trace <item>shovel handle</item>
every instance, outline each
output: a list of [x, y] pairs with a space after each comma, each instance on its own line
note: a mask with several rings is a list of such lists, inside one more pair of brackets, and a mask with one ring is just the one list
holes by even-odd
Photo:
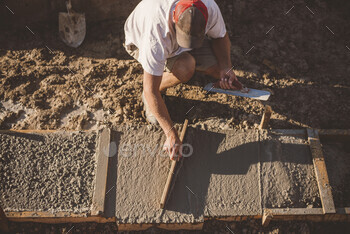
[[67, 0], [69, 1], [66, 1], [66, 4], [67, 10], [69, 14], [74, 13], [72, 11], [72, 7], [71, 0]]

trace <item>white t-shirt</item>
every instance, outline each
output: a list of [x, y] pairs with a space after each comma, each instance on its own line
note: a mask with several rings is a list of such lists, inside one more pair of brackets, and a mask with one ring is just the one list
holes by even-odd
[[[175, 25], [173, 21], [173, 12], [178, 1], [179, 0], [142, 0], [137, 6], [128, 18], [124, 26], [125, 32], [125, 45], [135, 45], [139, 50], [138, 60], [142, 65], [144, 70], [149, 73], [156, 76], [162, 76], [164, 69], [166, 59], [173, 57], [191, 49], [183, 48], [179, 46], [176, 40], [175, 29]], [[219, 8], [214, 0], [202, 0], [208, 10], [208, 19], [205, 32], [209, 38], [221, 38], [225, 36], [226, 32], [225, 24]]]

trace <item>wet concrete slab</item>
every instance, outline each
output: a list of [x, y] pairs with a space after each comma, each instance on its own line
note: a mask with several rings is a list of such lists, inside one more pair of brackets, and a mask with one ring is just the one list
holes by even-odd
[[350, 207], [350, 154], [350, 148], [348, 143], [342, 142], [326, 142], [322, 142], [322, 147], [327, 169], [330, 184], [335, 205], [336, 208]]
[[[251, 130], [209, 131], [189, 127], [186, 134], [184, 152], [186, 156], [176, 171], [177, 177], [164, 210], [159, 208], [160, 200], [168, 174], [171, 162], [163, 150], [165, 138], [164, 133], [159, 129], [146, 126], [124, 126], [112, 131], [108, 168], [107, 185], [105, 199], [105, 217], [116, 217], [117, 222], [122, 224], [171, 223], [202, 223], [205, 217], [219, 217], [261, 215], [263, 208], [284, 207], [319, 207], [320, 203], [310, 152], [305, 136], [289, 136], [271, 131]], [[1, 205], [8, 211], [45, 210], [84, 212], [90, 209], [94, 185], [96, 140], [97, 134], [92, 132], [86, 133], [81, 132], [45, 134], [0, 133], [1, 152], [0, 157], [1, 194]]]
[[[224, 133], [212, 132], [189, 128], [184, 141], [193, 148], [193, 154], [189, 157], [184, 158], [182, 167], [177, 170], [178, 175], [165, 209], [163, 210], [158, 207], [170, 166], [170, 161], [167, 156], [161, 152], [161, 147], [165, 139], [161, 131], [149, 131], [145, 128], [134, 130], [115, 132], [115, 139], [118, 139], [118, 154], [114, 162], [115, 171], [114, 175], [116, 179], [109, 182], [107, 187], [113, 188], [115, 185], [115, 194], [106, 199], [106, 210], [113, 206], [113, 201], [115, 196], [115, 215], [119, 223], [173, 223], [204, 222], [204, 216], [256, 215], [261, 213], [258, 165], [259, 145], [257, 132], [253, 130], [249, 131], [232, 131]], [[157, 149], [152, 152], [145, 150], [145, 146], [149, 149]]]
[[261, 131], [260, 137], [261, 147], [261, 171], [263, 207], [266, 208], [308, 208], [321, 207], [320, 199], [318, 191], [317, 182], [315, 177], [313, 164], [309, 146], [307, 140], [306, 135], [302, 136], [290, 136], [279, 133], [268, 131]]
[[95, 153], [97, 132], [61, 132], [40, 134], [34, 133], [0, 132], [0, 182], [1, 206], [6, 211], [49, 211], [53, 212], [64, 211], [82, 213], [90, 210], [92, 196], [94, 187], [93, 183], [95, 170]]
[[163, 210], [159, 208], [160, 200], [170, 166], [171, 162], [166, 154], [162, 152], [162, 147], [165, 140], [163, 132], [159, 130], [154, 131], [150, 131], [145, 127], [133, 130], [121, 130], [116, 132], [112, 138], [116, 139], [118, 151], [117, 156], [112, 158], [110, 166], [114, 171], [110, 171], [109, 180], [107, 184], [107, 189], [112, 187], [111, 195], [107, 194], [106, 199], [106, 212], [107, 216], [115, 215], [118, 223], [171, 223], [194, 222], [204, 222], [202, 212], [197, 212], [190, 210], [192, 212], [184, 212], [185, 204], [183, 201], [176, 203], [178, 209], [171, 209]]
[[259, 170], [259, 151], [258, 132], [254, 130], [237, 130], [221, 132], [213, 132], [194, 129], [190, 129], [187, 136], [187, 142], [193, 146], [193, 155], [185, 159], [183, 167], [176, 182], [174, 190], [180, 194], [174, 193], [168, 204], [176, 207], [177, 198], [179, 195], [182, 201], [186, 198], [188, 210], [193, 207], [201, 210], [206, 217], [214, 217], [244, 215], [257, 215], [261, 213]]

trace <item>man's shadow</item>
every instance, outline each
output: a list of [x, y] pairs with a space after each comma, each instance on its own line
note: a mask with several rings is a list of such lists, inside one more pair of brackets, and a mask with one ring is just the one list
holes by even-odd
[[[213, 200], [213, 190], [218, 190], [217, 195], [221, 195], [221, 191], [226, 194], [231, 193], [233, 201], [238, 192], [233, 188], [222, 187], [226, 183], [214, 185], [212, 184], [218, 182], [215, 177], [219, 175], [241, 175], [234, 178], [228, 176], [226, 180], [233, 180], [241, 178], [245, 180], [247, 176], [253, 180], [249, 182], [253, 186], [257, 186], [252, 193], [256, 193], [260, 196], [258, 191], [259, 183], [259, 171], [257, 165], [259, 163], [278, 161], [300, 164], [312, 164], [311, 157], [304, 156], [309, 154], [309, 150], [307, 145], [290, 143], [276, 144], [276, 140], [255, 141], [248, 139], [242, 139], [246, 134], [241, 134], [236, 138], [223, 133], [218, 133], [189, 128], [184, 142], [191, 144], [193, 148], [193, 154], [189, 157], [185, 158], [182, 166], [179, 170], [172, 192], [169, 196], [165, 209], [193, 215], [196, 219], [204, 215], [214, 215], [212, 211], [208, 209], [208, 203], [213, 201], [207, 201], [209, 189], [211, 198]], [[297, 152], [301, 153], [292, 157], [289, 155], [284, 157], [285, 152]], [[242, 183], [242, 181], [230, 181], [226, 184]], [[246, 194], [237, 194], [242, 197]], [[242, 144], [239, 142], [248, 142]]]
[[[244, 131], [238, 131], [214, 132], [197, 129], [189, 127], [186, 133], [184, 143], [189, 144], [185, 148], [184, 153], [191, 155], [183, 159], [182, 167], [178, 168], [176, 179], [172, 183], [172, 188], [168, 195], [168, 200], [163, 211], [163, 215], [168, 211], [174, 211], [180, 214], [185, 214], [190, 215], [197, 219], [206, 215], [215, 216], [215, 209], [209, 210], [208, 206], [212, 205], [213, 201], [213, 194], [221, 195], [226, 194], [225, 202], [236, 197], [242, 198], [246, 195], [239, 191], [235, 191], [232, 185], [239, 184], [250, 183], [248, 191], [255, 194], [254, 196], [259, 200], [259, 171], [257, 168], [257, 163], [271, 162], [275, 161], [300, 164], [312, 164], [308, 146], [304, 144], [283, 143], [282, 145], [274, 139], [259, 141], [258, 131], [254, 130]], [[105, 209], [105, 216], [112, 217], [116, 215], [116, 203], [118, 187], [117, 175], [120, 154], [110, 158], [109, 162]], [[154, 181], [147, 186], [147, 190], [163, 190], [164, 185]], [[118, 147], [123, 134], [122, 132], [114, 132], [112, 142], [116, 142]], [[218, 184], [218, 177], [224, 178], [229, 186], [222, 184]], [[168, 170], [164, 170], [160, 175], [164, 180], [168, 175]], [[156, 203], [153, 209], [156, 214], [159, 209]], [[148, 159], [157, 161], [157, 157], [162, 157], [158, 155]], [[144, 205], [139, 201], [135, 201], [132, 204]], [[159, 170], [150, 171], [152, 173], [159, 173]], [[286, 156], [282, 156], [287, 152], [293, 152]], [[191, 147], [193, 150], [192, 154], [189, 153]], [[208, 194], [211, 197], [208, 202]], [[145, 175], [152, 178], [155, 176]], [[256, 207], [260, 207], [259, 203]]]

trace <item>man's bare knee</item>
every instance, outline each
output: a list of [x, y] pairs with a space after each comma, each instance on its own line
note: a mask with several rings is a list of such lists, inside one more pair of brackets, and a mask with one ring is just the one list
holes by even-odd
[[195, 67], [196, 63], [194, 57], [188, 53], [184, 51], [176, 61], [172, 70], [172, 72], [176, 78], [177, 77], [182, 83], [185, 83], [189, 81], [193, 76], [195, 71]]

